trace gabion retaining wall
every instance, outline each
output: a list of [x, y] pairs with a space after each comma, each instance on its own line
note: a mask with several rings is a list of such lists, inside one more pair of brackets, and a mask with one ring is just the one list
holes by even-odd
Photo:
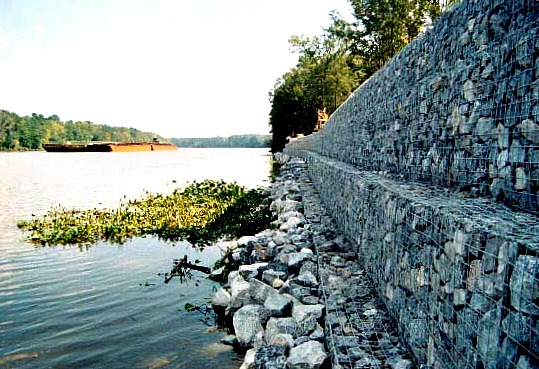
[[379, 293], [397, 322], [403, 338], [414, 354], [418, 362], [436, 368], [539, 368], [539, 225], [534, 215], [513, 213], [502, 205], [497, 205], [487, 200], [458, 197], [425, 185], [396, 182], [369, 172], [360, 171], [349, 165], [309, 152], [288, 149], [287, 153], [306, 158], [312, 179], [328, 210], [347, 237], [357, 243], [359, 258], [375, 283]]
[[364, 170], [381, 171], [410, 180], [427, 182], [436, 185], [492, 198], [538, 215], [539, 200], [539, 0], [469, 0], [461, 2], [445, 13], [433, 27], [407, 47], [360, 87], [330, 118], [323, 130], [293, 144], [311, 145], [317, 153], [347, 163]]

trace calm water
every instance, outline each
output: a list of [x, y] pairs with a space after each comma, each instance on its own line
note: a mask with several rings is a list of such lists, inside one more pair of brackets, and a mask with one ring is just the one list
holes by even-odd
[[222, 179], [251, 187], [266, 184], [269, 172], [267, 149], [180, 149], [176, 152], [112, 153], [0, 153], [0, 368], [237, 368], [241, 364], [233, 350], [219, 343], [222, 332], [210, 333], [200, 314], [184, 312], [185, 303], [204, 304], [215, 284], [202, 278], [198, 287], [193, 282], [182, 284], [175, 280], [165, 285], [158, 273], [169, 272], [173, 259], [187, 254], [191, 259], [199, 258], [207, 266], [221, 254], [218, 247], [207, 248], [203, 252], [192, 249], [188, 243], [179, 242], [174, 245], [151, 238], [138, 238], [120, 247], [102, 243], [85, 250], [74, 247], [55, 247], [37, 248], [23, 241], [23, 235], [15, 225], [16, 220], [42, 214], [55, 205], [83, 208], [99, 206], [115, 206], [122, 197], [135, 198], [147, 191], [169, 193], [175, 188], [193, 180]]

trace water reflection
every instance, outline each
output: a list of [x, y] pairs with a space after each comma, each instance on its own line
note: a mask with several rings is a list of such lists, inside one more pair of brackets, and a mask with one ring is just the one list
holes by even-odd
[[191, 260], [200, 259], [202, 265], [210, 265], [222, 252], [215, 247], [197, 251], [181, 241], [174, 246], [150, 237], [135, 239], [119, 247], [101, 243], [89, 249], [69, 247], [37, 248], [21, 241], [22, 235], [15, 225], [16, 220], [26, 218], [31, 214], [44, 214], [54, 205], [85, 208], [99, 206], [115, 206], [121, 197], [136, 198], [146, 190], [153, 192], [168, 192], [192, 180], [215, 179], [233, 180], [251, 188], [267, 181], [269, 165], [265, 150], [246, 150], [181, 149], [175, 152], [105, 154], [101, 153], [60, 154], [44, 153], [0, 153], [0, 318], [0, 366], [23, 368], [51, 367], [68, 368], [160, 368], [231, 368], [240, 366], [235, 352], [217, 343], [222, 332], [208, 333], [198, 314], [187, 314], [183, 308], [186, 303], [204, 303], [214, 285], [203, 277], [196, 288], [195, 282], [163, 284], [163, 276], [158, 274], [170, 271], [171, 260], [187, 255]]

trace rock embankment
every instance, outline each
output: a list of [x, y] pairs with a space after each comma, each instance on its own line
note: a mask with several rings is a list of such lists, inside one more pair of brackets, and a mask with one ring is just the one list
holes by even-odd
[[318, 200], [303, 161], [282, 155], [277, 157], [283, 164], [280, 174], [270, 186], [271, 209], [276, 218], [272, 228], [250, 237], [243, 237], [231, 245], [229, 252], [230, 262], [240, 263], [239, 269], [230, 273], [226, 284], [214, 294], [212, 304], [215, 312], [231, 321], [235, 335], [224, 337], [224, 342], [247, 350], [241, 369], [277, 369], [360, 368], [367, 367], [408, 369], [413, 366], [409, 355], [400, 343], [390, 318], [377, 298], [348, 241], [336, 232], [332, 221]]

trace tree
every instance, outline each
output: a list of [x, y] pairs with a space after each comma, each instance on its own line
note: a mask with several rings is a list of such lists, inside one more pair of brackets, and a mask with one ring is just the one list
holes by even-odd
[[330, 13], [333, 23], [327, 32], [342, 40], [350, 54], [360, 58], [365, 77], [372, 75], [408, 43], [416, 37], [451, 4], [456, 0], [350, 0], [356, 22], [347, 22], [336, 13]]
[[58, 115], [52, 115], [46, 118], [41, 114], [34, 113], [30, 116], [21, 117], [16, 114], [4, 110], [0, 110], [0, 150], [37, 149], [41, 149], [44, 142], [53, 142], [60, 143], [68, 141], [111, 140], [129, 142], [151, 142], [156, 133], [148, 132], [143, 132], [133, 128], [115, 127], [94, 124], [90, 122], [78, 122], [68, 121], [64, 123], [60, 121]]
[[317, 119], [317, 110], [325, 108], [330, 114], [342, 103], [357, 86], [362, 77], [362, 73], [353, 67], [352, 59], [339, 40], [335, 36], [327, 34], [317, 37], [308, 38], [301, 36], [292, 36], [289, 41], [293, 51], [299, 54], [298, 65], [280, 78], [270, 93], [270, 101], [272, 105], [270, 113], [270, 123], [272, 134], [272, 143], [271, 147], [273, 152], [282, 150], [287, 141], [287, 137], [299, 134], [309, 134], [313, 132]]

